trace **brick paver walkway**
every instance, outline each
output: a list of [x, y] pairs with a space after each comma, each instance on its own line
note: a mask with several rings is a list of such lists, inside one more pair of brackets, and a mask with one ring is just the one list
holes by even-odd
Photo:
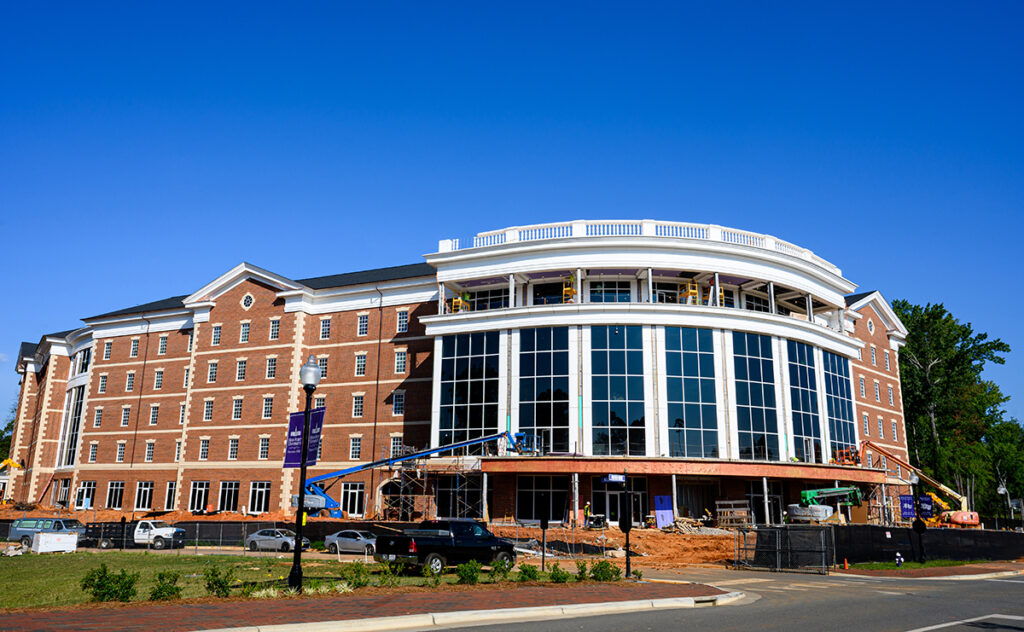
[[98, 606], [56, 610], [34, 610], [0, 615], [0, 629], [22, 632], [90, 631], [162, 631], [175, 632], [243, 626], [311, 622], [469, 610], [558, 605], [714, 595], [724, 592], [709, 586], [693, 584], [641, 583], [624, 582], [613, 584], [518, 586], [457, 591], [449, 590], [381, 593], [370, 595], [313, 596], [270, 600], [249, 600], [161, 605], [135, 604], [108, 607]]

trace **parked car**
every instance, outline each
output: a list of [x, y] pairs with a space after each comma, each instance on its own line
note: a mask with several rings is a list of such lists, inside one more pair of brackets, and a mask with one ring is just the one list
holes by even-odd
[[[263, 550], [286, 551], [294, 550], [296, 536], [295, 532], [287, 529], [263, 529], [247, 536], [245, 539], [245, 546], [251, 551]], [[307, 549], [310, 545], [309, 539], [304, 537], [302, 541], [302, 548]]]
[[84, 536], [80, 540], [103, 549], [139, 547], [150, 547], [156, 550], [168, 548], [181, 548], [184, 544], [185, 530], [173, 526], [163, 520], [143, 520], [122, 524], [117, 522], [91, 523], [86, 526]]
[[429, 520], [421, 523], [417, 529], [407, 530], [402, 535], [383, 535], [378, 539], [374, 559], [378, 561], [397, 561], [420, 567], [426, 566], [436, 573], [440, 573], [447, 566], [474, 560], [488, 566], [500, 561], [515, 564], [515, 551], [512, 541], [497, 537], [490, 533], [483, 524], [473, 520]]
[[81, 540], [85, 532], [85, 526], [75, 519], [33, 518], [16, 519], [11, 525], [8, 537], [8, 541], [20, 541], [25, 547], [31, 547], [33, 539], [35, 533], [61, 533], [74, 532], [78, 534], [78, 539]]
[[334, 554], [341, 552], [347, 552], [364, 553], [368, 555], [373, 555], [376, 547], [376, 535], [368, 531], [343, 530], [336, 533], [329, 535], [325, 538], [325, 546], [329, 553]]

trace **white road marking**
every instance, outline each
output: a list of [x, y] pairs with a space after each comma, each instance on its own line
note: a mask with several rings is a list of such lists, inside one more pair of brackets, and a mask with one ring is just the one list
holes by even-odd
[[712, 583], [713, 585], [720, 586], [740, 584], [761, 583], [766, 582], [770, 582], [775, 581], [771, 579], [755, 578], [750, 578], [748, 579], [744, 579], [730, 580], [722, 582], [716, 582], [712, 580], [708, 583]]
[[1009, 580], [993, 579], [985, 580], [987, 581], [1007, 583], [1013, 583], [1024, 584], [1024, 580]]
[[978, 617], [929, 626], [906, 631], [907, 632], [925, 632], [982, 621], [988, 619], [1004, 619], [1016, 621], [1024, 621], [1024, 616], [1007, 615], [997, 614], [991, 614]]
[[895, 592], [891, 591], [877, 590], [876, 592], [883, 594], [901, 596], [905, 595], [907, 593], [901, 592]]

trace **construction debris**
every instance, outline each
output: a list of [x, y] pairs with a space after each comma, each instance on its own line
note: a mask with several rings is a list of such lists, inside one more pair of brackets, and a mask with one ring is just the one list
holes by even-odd
[[704, 526], [699, 520], [685, 517], [679, 517], [670, 525], [662, 528], [661, 531], [667, 533], [676, 533], [692, 535], [731, 535], [732, 531]]

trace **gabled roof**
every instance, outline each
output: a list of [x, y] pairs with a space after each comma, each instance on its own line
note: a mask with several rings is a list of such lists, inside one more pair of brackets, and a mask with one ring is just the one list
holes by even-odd
[[885, 322], [887, 331], [893, 334], [899, 339], [905, 339], [909, 331], [896, 314], [886, 299], [877, 290], [850, 295], [846, 297], [847, 308], [858, 311], [868, 304], [873, 304], [877, 313]]
[[876, 291], [866, 291], [868, 292], [863, 292], [849, 295], [845, 297], [846, 305], [849, 307], [874, 293]]
[[197, 303], [212, 300], [244, 280], [249, 278], [256, 279], [279, 290], [293, 290], [302, 288], [299, 284], [292, 280], [249, 263], [242, 262], [195, 292], [183, 298], [183, 302], [187, 306]]
[[388, 267], [298, 280], [298, 283], [315, 290], [364, 284], [435, 275], [436, 271], [434, 267], [426, 263], [417, 263], [405, 265]]
[[34, 355], [38, 347], [37, 343], [25, 342], [21, 342], [18, 355], [18, 360], [27, 357]]
[[184, 307], [183, 301], [187, 295], [183, 296], [177, 296], [163, 299], [94, 316], [82, 319], [87, 322], [91, 320], [127, 315], [180, 309]]

